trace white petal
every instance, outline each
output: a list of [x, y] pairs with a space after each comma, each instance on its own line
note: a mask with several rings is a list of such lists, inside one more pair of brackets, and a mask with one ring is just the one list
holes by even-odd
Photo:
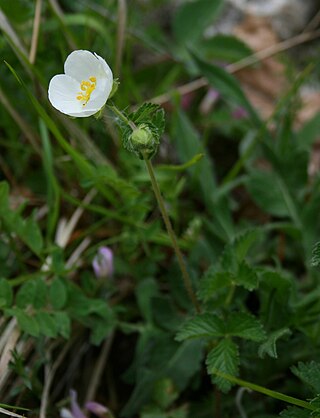
[[71, 77], [80, 82], [88, 79], [93, 76], [97, 78], [112, 78], [112, 73], [109, 67], [105, 61], [100, 57], [96, 56], [89, 51], [83, 50], [78, 50], [72, 52], [67, 58], [65, 62], [64, 67], [65, 74]]
[[48, 96], [51, 103], [56, 109], [65, 114], [72, 116], [74, 116], [74, 113], [79, 113], [82, 109], [82, 103], [76, 99], [80, 91], [80, 85], [77, 81], [70, 77], [66, 75], [55, 75], [51, 80], [49, 84], [48, 92]]
[[66, 408], [62, 408], [60, 411], [60, 417], [63, 418], [74, 418], [71, 412], [71, 411]]
[[104, 70], [107, 78], [111, 81], [111, 84], [113, 84], [113, 74], [111, 69], [105, 60], [97, 54], [95, 52], [94, 54], [98, 59]]

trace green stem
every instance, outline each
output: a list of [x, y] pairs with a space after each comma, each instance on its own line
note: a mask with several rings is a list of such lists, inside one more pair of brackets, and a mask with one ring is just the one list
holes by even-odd
[[245, 381], [236, 377], [222, 372], [215, 369], [214, 374], [240, 386], [244, 387], [263, 394], [268, 396], [285, 402], [294, 405], [307, 409], [312, 410], [316, 410], [317, 408], [311, 404], [303, 400], [282, 394], [282, 393], [271, 390], [253, 383]]
[[[200, 313], [200, 307], [196, 298], [196, 296], [193, 290], [192, 283], [185, 264], [178, 242], [170, 221], [160, 190], [158, 183], [156, 179], [152, 164], [151, 162], [145, 154], [143, 155], [151, 181], [152, 187], [161, 213], [168, 233], [170, 239], [174, 250], [181, 270], [184, 283], [187, 292], [197, 312]], [[111, 111], [116, 115], [133, 130], [137, 129], [137, 126], [130, 120], [113, 104], [109, 104], [108, 106]]]
[[192, 287], [192, 283], [189, 275], [175, 234], [162, 197], [158, 183], [156, 179], [152, 164], [150, 160], [144, 155], [144, 161], [145, 161], [150, 178], [153, 190], [161, 213], [169, 236], [171, 240], [182, 274], [183, 279], [185, 287], [194, 306], [197, 312], [200, 313], [200, 307], [199, 305]]
[[133, 130], [136, 129], [136, 125], [130, 120], [114, 105], [109, 104], [108, 106], [117, 116]]

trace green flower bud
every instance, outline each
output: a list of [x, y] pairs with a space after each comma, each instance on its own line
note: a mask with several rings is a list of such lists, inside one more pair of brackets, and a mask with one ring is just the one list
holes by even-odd
[[155, 132], [153, 132], [152, 126], [144, 123], [137, 126], [132, 132], [129, 136], [126, 142], [125, 147], [129, 150], [137, 155], [142, 159], [145, 157], [150, 158], [156, 153], [159, 145], [159, 139]]
[[143, 148], [147, 147], [150, 142], [152, 142], [153, 138], [152, 132], [150, 130], [147, 125], [143, 124], [138, 127], [138, 128], [134, 129], [131, 135], [130, 139], [133, 145], [139, 148]]

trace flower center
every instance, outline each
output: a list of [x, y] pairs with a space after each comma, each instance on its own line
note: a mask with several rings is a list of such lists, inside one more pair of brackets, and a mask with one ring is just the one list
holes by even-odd
[[76, 98], [80, 101], [82, 102], [82, 106], [86, 106], [87, 102], [88, 102], [93, 91], [95, 90], [96, 86], [96, 77], [92, 76], [90, 78], [89, 76], [89, 81], [82, 81], [80, 85], [81, 92], [79, 92]]

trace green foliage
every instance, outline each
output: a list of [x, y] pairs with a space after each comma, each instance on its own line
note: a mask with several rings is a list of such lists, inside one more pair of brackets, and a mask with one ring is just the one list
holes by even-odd
[[[303, 97], [310, 81], [316, 90], [319, 69], [312, 64], [298, 73], [304, 65], [284, 51], [281, 60], [288, 89], [273, 97], [268, 83], [279, 86], [280, 80], [265, 76], [263, 64], [257, 63], [249, 68], [256, 96], [263, 100], [270, 92], [270, 102], [262, 103], [273, 110], [267, 120], [263, 108], [254, 100], [243, 78], [229, 72], [255, 52], [233, 35], [219, 33], [225, 0], [189, 0], [178, 2], [174, 8], [169, 0], [127, 2], [127, 20], [121, 2], [96, 0], [75, 2], [42, 2], [41, 22], [34, 65], [29, 60], [35, 24], [35, 2], [16, 0], [14, 7], [8, 1], [0, 0], [1, 53], [8, 65], [2, 64], [0, 87], [0, 325], [1, 405], [28, 406], [31, 415], [59, 416], [71, 386], [77, 391], [80, 406], [90, 391], [117, 416], [146, 418], [275, 417], [283, 407], [282, 417], [302, 418], [319, 416], [320, 287], [318, 269], [320, 262], [320, 178], [316, 163], [320, 121], [319, 113], [305, 122]], [[64, 59], [74, 49], [89, 49], [104, 57], [121, 83], [97, 118], [72, 119], [56, 111], [46, 99], [49, 79], [62, 72]], [[155, 199], [142, 158], [153, 158], [155, 173], [199, 306], [199, 312], [193, 307]], [[100, 247], [107, 246], [114, 254], [113, 276], [98, 280], [91, 265]], [[241, 386], [253, 391], [242, 396]]]
[[306, 410], [301, 409], [301, 408], [294, 407], [290, 407], [288, 408], [282, 412], [281, 412], [280, 416], [283, 418], [310, 418], [310, 412]]
[[273, 358], [278, 358], [277, 349], [276, 345], [278, 340], [281, 338], [290, 336], [291, 335], [291, 331], [287, 328], [283, 328], [270, 333], [267, 340], [260, 345], [259, 350], [259, 356], [263, 358], [264, 358], [266, 354]]
[[201, 52], [206, 58], [211, 59], [227, 61], [232, 63], [245, 58], [254, 52], [244, 43], [239, 39], [230, 35], [220, 34], [214, 36], [207, 39], [201, 40], [197, 45], [197, 51], [201, 50]]
[[193, 55], [194, 60], [201, 73], [207, 78], [211, 86], [219, 91], [226, 99], [243, 107], [247, 111], [255, 125], [261, 129], [261, 121], [256, 111], [246, 97], [238, 82], [235, 78], [222, 68], [215, 65], [209, 64], [201, 59], [197, 55]]
[[34, 252], [35, 252], [38, 256], [42, 248], [43, 242], [41, 233], [40, 229], [38, 225], [32, 216], [26, 219], [22, 218], [18, 210], [14, 211], [10, 209], [9, 200], [9, 185], [5, 182], [0, 182], [0, 221], [3, 229], [9, 234], [15, 234]]
[[293, 366], [291, 369], [293, 373], [309, 386], [313, 393], [318, 394], [320, 391], [320, 364], [314, 361], [313, 361], [309, 363], [305, 363], [299, 362], [297, 366]]
[[229, 339], [223, 339], [218, 343], [216, 347], [209, 351], [209, 353], [206, 362], [209, 374], [213, 375], [213, 381], [217, 384], [219, 388], [222, 392], [226, 392], [230, 390], [232, 383], [222, 377], [219, 376], [217, 372], [221, 372], [229, 374], [233, 376], [238, 373], [239, 360], [239, 356], [238, 349], [237, 345]]
[[258, 230], [255, 231], [247, 231], [236, 238], [232, 244], [226, 245], [219, 264], [216, 262], [208, 269], [203, 278], [200, 285], [199, 295], [204, 300], [208, 300], [214, 295], [216, 295], [218, 290], [224, 289], [231, 289], [236, 286], [240, 286], [252, 291], [258, 284], [258, 278], [256, 270], [246, 262], [245, 258], [249, 250], [257, 239], [259, 235]]
[[264, 340], [265, 336], [262, 326], [254, 317], [246, 313], [232, 313], [227, 319], [223, 319], [211, 314], [204, 314], [197, 316], [186, 323], [178, 333], [176, 339], [180, 341], [191, 338], [211, 338], [229, 336], [238, 337], [258, 342]]
[[312, 266], [317, 267], [320, 265], [320, 242], [316, 243], [313, 249], [312, 255], [312, 259], [311, 262]]
[[6, 307], [11, 306], [13, 298], [13, 293], [12, 288], [6, 279], [2, 278], [1, 280], [0, 278], [0, 307], [2, 308]]
[[207, 25], [215, 18], [221, 8], [223, 1], [219, 0], [214, 1], [206, 0], [196, 0], [181, 5], [175, 15], [173, 22], [173, 27], [174, 33], [178, 42], [187, 45], [194, 43], [202, 34]]
[[[165, 126], [165, 119], [164, 110], [158, 105], [150, 103], [145, 103], [139, 107], [139, 109], [125, 116], [129, 122], [126, 122], [120, 118], [118, 119], [118, 123], [122, 131], [122, 139], [124, 148], [138, 156], [142, 160], [144, 157], [151, 158], [157, 153], [160, 142], [161, 135], [163, 134]], [[134, 135], [141, 137], [140, 136], [145, 132], [147, 136], [144, 140], [135, 139]], [[138, 136], [137, 134], [138, 130], [140, 130]]]
[[183, 327], [178, 333], [176, 338], [178, 341], [182, 341], [187, 338], [220, 337], [224, 336], [224, 324], [222, 320], [218, 317], [214, 315], [210, 314], [203, 314], [197, 316], [186, 323]]

